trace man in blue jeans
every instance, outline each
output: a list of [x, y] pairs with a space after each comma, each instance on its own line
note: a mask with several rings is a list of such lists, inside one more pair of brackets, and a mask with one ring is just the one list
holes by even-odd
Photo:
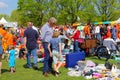
[[52, 39], [53, 31], [53, 27], [54, 27], [56, 23], [56, 19], [53, 17], [51, 17], [45, 25], [43, 25], [42, 29], [41, 27], [41, 31], [42, 35], [41, 33], [41, 39], [43, 44], [45, 57], [44, 58], [44, 62], [43, 71], [43, 75], [47, 77], [49, 73], [53, 72], [52, 69], [52, 57], [50, 57], [50, 54], [48, 50], [48, 45], [50, 41], [51, 37]]
[[38, 69], [37, 58], [38, 58], [37, 53], [37, 41], [39, 38], [38, 32], [32, 28], [33, 24], [32, 22], [28, 22], [27, 24], [27, 28], [24, 33], [24, 43], [26, 47], [25, 48], [27, 51], [27, 56], [26, 54], [27, 60], [27, 67], [30, 68], [32, 67], [31, 62], [31, 58], [30, 60], [32, 54], [33, 58], [34, 63], [33, 61], [34, 65], [33, 67], [36, 69]]

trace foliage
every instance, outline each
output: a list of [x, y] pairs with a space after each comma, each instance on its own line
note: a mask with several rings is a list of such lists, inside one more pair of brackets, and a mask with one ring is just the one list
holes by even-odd
[[[76, 22], [86, 22], [103, 21], [112, 21], [117, 20], [120, 16], [120, 0], [18, 0], [18, 6], [17, 10], [13, 11], [11, 15], [10, 20], [14, 21], [15, 19], [21, 25], [26, 25], [26, 22], [31, 21], [33, 22], [35, 26], [42, 26], [48, 19], [48, 18], [52, 17], [52, 16], [57, 18], [58, 22], [58, 24], [70, 24]], [[78, 21], [77, 19], [79, 16], [80, 20]]]

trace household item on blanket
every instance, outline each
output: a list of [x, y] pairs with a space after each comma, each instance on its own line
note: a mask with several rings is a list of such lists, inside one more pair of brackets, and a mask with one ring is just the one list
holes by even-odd
[[109, 62], [105, 62], [105, 65], [106, 69], [110, 69], [111, 71], [112, 67], [112, 65], [114, 65]]
[[86, 65], [86, 61], [78, 61], [77, 63], [79, 67], [79, 70], [82, 71], [83, 71]]
[[93, 73], [92, 76], [93, 74], [93, 78], [101, 78], [103, 76], [99, 73]]
[[89, 60], [86, 61], [86, 66], [89, 67], [95, 67], [96, 65], [93, 61]]
[[72, 70], [68, 72], [67, 75], [70, 76], [74, 76], [78, 77], [81, 76], [82, 72], [74, 70]]
[[83, 51], [79, 52], [74, 52], [67, 54], [66, 55], [66, 66], [67, 68], [74, 67], [75, 67], [76, 64], [77, 66], [77, 61], [82, 60], [86, 59], [85, 58], [85, 52]]

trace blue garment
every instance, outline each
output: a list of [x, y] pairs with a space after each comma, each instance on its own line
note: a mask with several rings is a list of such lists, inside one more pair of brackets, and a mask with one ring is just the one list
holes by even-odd
[[48, 48], [48, 44], [50, 43], [43, 43], [44, 50], [45, 58], [44, 56], [44, 61], [43, 72], [53, 71], [52, 70], [52, 57], [50, 57], [50, 54]]
[[3, 54], [3, 49], [1, 45], [0, 46], [0, 54]]
[[9, 56], [10, 54], [9, 59], [9, 67], [14, 67], [15, 65], [15, 54], [16, 50], [13, 50], [13, 49], [9, 51]]
[[52, 26], [51, 28], [47, 22], [41, 29], [41, 36], [42, 42], [49, 42], [52, 37], [53, 33], [53, 31]]
[[2, 35], [0, 35], [0, 54], [3, 54], [2, 42]]
[[35, 30], [31, 27], [30, 27], [26, 29], [24, 33], [24, 37], [28, 38], [27, 39], [26, 46], [28, 49], [35, 49], [37, 47], [37, 43], [36, 42], [39, 37], [39, 36], [36, 30]]
[[112, 28], [111, 32], [113, 40], [115, 41], [117, 38], [117, 33], [116, 35], [117, 31], [117, 30], [114, 26], [114, 28]]
[[78, 45], [78, 41], [77, 40], [73, 42], [74, 48], [73, 52], [74, 51], [75, 52], [79, 52], [80, 50], [79, 46]]
[[61, 43], [61, 42], [60, 38], [52, 38], [50, 41], [50, 42], [52, 49], [52, 50], [59, 51], [59, 43]]
[[37, 48], [33, 49], [27, 49], [28, 52], [26, 56], [27, 58], [27, 67], [32, 67], [30, 57], [31, 59], [31, 54], [33, 57], [33, 59], [34, 63], [33, 61], [34, 65], [34, 66], [38, 66], [37, 63], [37, 59], [38, 57], [36, 51], [37, 53]]

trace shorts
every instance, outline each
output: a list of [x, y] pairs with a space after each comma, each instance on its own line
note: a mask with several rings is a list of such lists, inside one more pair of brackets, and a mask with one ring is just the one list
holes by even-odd
[[61, 57], [59, 59], [58, 56], [59, 52], [55, 50], [52, 51], [53, 55], [53, 63], [56, 64], [59, 62], [57, 61], [62, 62], [63, 62], [63, 58], [61, 53]]

